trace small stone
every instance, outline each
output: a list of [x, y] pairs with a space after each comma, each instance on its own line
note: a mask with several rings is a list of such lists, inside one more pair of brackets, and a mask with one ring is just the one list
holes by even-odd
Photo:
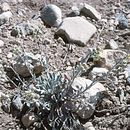
[[8, 21], [10, 21], [8, 20], [12, 17], [12, 13], [9, 11], [5, 12], [4, 11], [1, 15], [0, 13], [0, 26], [4, 24]]
[[26, 114], [22, 117], [22, 119], [21, 120], [24, 126], [27, 128], [34, 123], [37, 119], [34, 113], [30, 112]]
[[2, 49], [0, 49], [0, 54], [2, 54]]
[[109, 31], [113, 31], [114, 29], [114, 27], [112, 25], [110, 28], [109, 26]]
[[2, 3], [0, 7], [1, 13], [8, 11], [12, 10], [11, 9], [8, 3], [4, 2], [5, 3]]
[[113, 102], [106, 98], [102, 98], [104, 99], [101, 101], [101, 107], [100, 105], [101, 109], [109, 109], [113, 107], [114, 106]]
[[3, 47], [4, 45], [4, 41], [0, 40], [0, 47]]
[[22, 0], [17, 0], [18, 3], [22, 3], [24, 1]]
[[85, 46], [86, 44], [89, 40], [95, 33], [97, 29], [96, 28], [93, 24], [89, 23], [88, 21], [81, 17], [77, 16], [78, 17], [69, 17], [64, 19], [61, 25], [56, 33], [56, 35], [60, 36], [66, 41], [71, 42], [77, 44], [81, 46]]
[[117, 26], [121, 29], [125, 29], [128, 28], [128, 20], [124, 14], [123, 13], [119, 13], [117, 14], [116, 15], [116, 21], [118, 22]]
[[98, 67], [94, 67], [91, 72], [90, 75], [91, 75], [93, 79], [97, 76], [102, 77], [107, 76], [107, 74], [109, 70], [105, 68]]
[[47, 38], [45, 38], [44, 41], [44, 45], [47, 45], [51, 43], [51, 40]]
[[16, 107], [14, 108], [21, 111], [23, 107], [22, 101], [21, 100], [20, 95], [15, 95], [12, 100], [12, 103], [13, 107]]
[[72, 17], [79, 16], [80, 15], [80, 11], [78, 7], [76, 6], [72, 6], [71, 10], [72, 8], [72, 11], [66, 16], [68, 17]]
[[119, 48], [117, 43], [116, 43], [114, 39], [110, 39], [109, 43], [106, 45], [105, 49], [114, 49], [115, 50]]
[[10, 59], [13, 57], [13, 53], [11, 52], [10, 51], [7, 55], [7, 58]]
[[95, 129], [92, 123], [90, 122], [88, 122], [83, 125], [85, 129], [86, 130], [95, 130]]
[[101, 14], [93, 7], [85, 3], [84, 2], [82, 9], [81, 7], [81, 11], [80, 11], [82, 15], [86, 16], [84, 17], [89, 17], [96, 20], [101, 20]]
[[113, 26], [115, 22], [114, 19], [110, 19], [109, 21], [109, 25], [112, 26]]
[[62, 20], [62, 13], [61, 9], [57, 6], [53, 4], [48, 4], [50, 5], [46, 5], [41, 11], [41, 20], [47, 24], [47, 25], [52, 26], [56, 26], [57, 27], [61, 24]]
[[116, 65], [117, 62], [120, 62], [118, 61], [124, 59], [127, 55], [127, 53], [123, 51], [119, 50], [106, 49], [102, 51], [101, 51], [99, 55], [99, 59], [97, 59], [97, 60], [101, 61], [99, 60], [104, 61], [102, 65], [101, 65], [102, 67], [104, 63], [104, 67], [105, 66], [109, 68], [111, 68], [115, 65]]
[[10, 107], [11, 101], [8, 95], [6, 95], [3, 93], [2, 92], [0, 99], [1, 97], [1, 100], [2, 106], [1, 106], [4, 111], [8, 113], [10, 112]]
[[125, 78], [126, 79], [128, 84], [130, 84], [130, 65], [129, 63], [126, 67], [124, 72]]

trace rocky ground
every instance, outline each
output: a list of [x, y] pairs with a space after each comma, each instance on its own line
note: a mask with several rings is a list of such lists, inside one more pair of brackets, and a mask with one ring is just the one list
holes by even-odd
[[75, 130], [130, 130], [130, 55], [130, 38], [130, 1], [128, 0], [74, 0], [0, 0], [0, 81], [0, 130], [45, 130], [61, 130], [59, 129], [68, 130], [68, 129]]

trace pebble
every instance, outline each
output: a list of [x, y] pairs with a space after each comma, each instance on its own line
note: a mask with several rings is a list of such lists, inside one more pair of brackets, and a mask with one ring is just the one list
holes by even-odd
[[13, 57], [13, 53], [11, 52], [10, 51], [7, 55], [7, 58], [10, 59]]
[[0, 47], [3, 47], [4, 45], [4, 41], [0, 40]]

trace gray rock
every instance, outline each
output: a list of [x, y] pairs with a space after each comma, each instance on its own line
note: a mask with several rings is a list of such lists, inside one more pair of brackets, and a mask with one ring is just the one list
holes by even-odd
[[1, 15], [0, 13], [0, 26], [4, 24], [8, 21], [10, 21], [8, 20], [12, 17], [12, 13], [9, 11], [5, 12], [4, 11]]
[[20, 75], [24, 77], [26, 77], [31, 76], [31, 75], [30, 71], [32, 71], [32, 73], [36, 74], [40, 74], [44, 69], [44, 67], [41, 62], [45, 62], [42, 60], [42, 56], [40, 54], [34, 55], [31, 53], [26, 53], [22, 54], [14, 59], [14, 61], [12, 61], [12, 65], [15, 71]]
[[97, 30], [95, 26], [92, 24], [88, 22], [88, 21], [81, 17], [68, 17], [70, 18], [65, 18], [63, 21], [63, 22], [56, 33], [56, 35], [58, 35], [62, 37], [64, 40], [66, 37], [67, 41], [75, 43], [81, 46], [85, 46], [86, 44], [90, 39], [96, 31]]
[[47, 5], [41, 10], [41, 20], [44, 22], [46, 22], [44, 23], [50, 26], [59, 26], [61, 24], [62, 20], [62, 11], [61, 10], [58, 6], [51, 4]]
[[74, 99], [73, 101], [72, 99], [72, 105], [71, 103], [68, 105], [71, 105], [71, 109], [72, 111], [77, 113], [81, 118], [86, 119], [90, 117], [91, 117], [94, 112], [95, 108], [95, 106], [100, 99], [101, 93], [106, 90], [105, 89], [104, 86], [100, 83], [97, 82], [95, 83], [93, 85], [91, 80], [80, 77], [76, 77], [78, 78], [75, 78], [73, 83], [72, 86], [72, 91], [69, 92], [71, 92], [75, 95], [79, 93], [80, 93], [80, 97], [76, 96]]
[[85, 3], [84, 2], [82, 9], [81, 7], [81, 11], [80, 11], [82, 15], [86, 16], [84, 17], [89, 17], [96, 20], [100, 20], [101, 18], [101, 14], [93, 7]]

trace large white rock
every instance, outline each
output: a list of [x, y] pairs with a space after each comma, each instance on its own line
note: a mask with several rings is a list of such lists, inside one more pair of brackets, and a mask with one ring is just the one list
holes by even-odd
[[41, 61], [45, 62], [42, 60], [42, 56], [40, 54], [34, 55], [31, 53], [24, 53], [17, 57], [16, 58], [13, 62], [12, 60], [12, 65], [15, 71], [20, 75], [24, 77], [32, 76], [31, 75], [30, 71], [32, 71], [32, 73], [36, 74], [40, 74], [44, 69], [44, 67], [41, 62]]
[[127, 53], [121, 50], [114, 50], [110, 49], [106, 49], [102, 51], [101, 51], [99, 55], [99, 61], [101, 59], [105, 61], [105, 66], [109, 67], [110, 68], [111, 68], [119, 62], [120, 59], [122, 61], [127, 55]]
[[100, 99], [100, 97], [105, 90], [104, 86], [101, 83], [97, 82], [92, 84], [92, 81], [91, 80], [80, 77], [76, 77], [78, 78], [75, 78], [73, 83], [72, 86], [72, 90], [70, 90], [70, 95], [73, 94], [75, 95], [76, 94], [80, 93], [79, 96], [74, 97], [74, 98], [71, 103], [69, 103], [70, 108], [72, 111], [77, 113], [81, 118], [86, 119], [90, 117], [91, 117], [94, 112], [95, 108], [95, 106]]
[[51, 4], [47, 5], [41, 10], [41, 20], [44, 21], [47, 25], [54, 26], [59, 26], [61, 24], [62, 20], [62, 11], [61, 10], [58, 6]]
[[1, 15], [0, 13], [0, 26], [4, 24], [12, 17], [12, 13], [9, 11], [5, 12], [4, 11]]
[[57, 32], [56, 31], [56, 35], [58, 35], [62, 37], [67, 39], [70, 43], [71, 42], [75, 43], [81, 46], [85, 46], [86, 44], [96, 31], [97, 30], [96, 27], [85, 19], [81, 17], [68, 17], [70, 18], [65, 18], [62, 23]]
[[101, 14], [93, 7], [85, 3], [84, 2], [82, 9], [81, 7], [81, 12], [80, 10], [81, 14], [82, 14], [86, 17], [89, 17], [96, 20], [100, 20], [101, 18]]

